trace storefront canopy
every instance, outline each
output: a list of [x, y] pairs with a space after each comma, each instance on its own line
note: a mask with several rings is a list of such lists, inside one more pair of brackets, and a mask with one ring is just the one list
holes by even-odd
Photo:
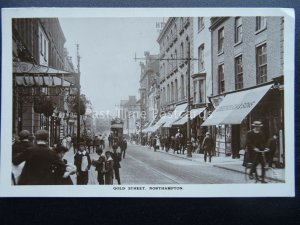
[[174, 122], [180, 118], [182, 114], [186, 111], [187, 105], [187, 103], [184, 104], [176, 106], [175, 110], [174, 110], [170, 116], [167, 116], [167, 120], [165, 124], [162, 126], [166, 128], [171, 128], [171, 127], [173, 123]]
[[164, 124], [165, 124], [168, 119], [168, 117], [166, 116], [162, 116], [156, 124], [152, 126], [147, 129], [148, 132], [155, 132]]
[[71, 86], [71, 84], [75, 85], [79, 83], [79, 78], [78, 74], [71, 72], [56, 69], [41, 65], [37, 65], [26, 62], [13, 62], [13, 72], [15, 76], [15, 84], [18, 86], [58, 86], [67, 87]]
[[[198, 108], [196, 109], [192, 109], [190, 112], [190, 118], [191, 120], [195, 118], [199, 115], [200, 115], [200, 113], [204, 111], [207, 108]], [[186, 123], [187, 123], [188, 119], [188, 115], [187, 114], [185, 115], [181, 118], [173, 123], [172, 125], [176, 126], [183, 125]]]
[[242, 120], [247, 116], [269, 90], [273, 86], [272, 85], [268, 85], [248, 90], [233, 93], [226, 95], [220, 104], [201, 126], [223, 125], [228, 124], [241, 124]]

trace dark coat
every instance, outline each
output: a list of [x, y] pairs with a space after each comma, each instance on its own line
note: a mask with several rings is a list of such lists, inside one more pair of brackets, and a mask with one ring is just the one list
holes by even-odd
[[99, 172], [97, 173], [104, 173], [105, 167], [105, 157], [104, 155], [100, 155], [99, 159], [94, 161], [93, 162], [94, 167], [95, 165], [95, 170]]
[[121, 150], [126, 150], [127, 148], [127, 141], [126, 140], [122, 140], [120, 146]]
[[79, 152], [76, 153], [74, 157], [74, 164], [77, 168], [77, 172], [86, 172], [81, 170], [82, 160], [83, 156], [87, 156], [88, 163], [88, 167], [87, 169], [89, 170], [91, 166], [91, 160], [89, 155], [88, 152], [85, 151], [85, 154], [83, 154]]
[[117, 168], [121, 168], [120, 162], [121, 160], [121, 154], [119, 153], [111, 153], [111, 156], [114, 162], [114, 169]]
[[214, 140], [210, 137], [205, 137], [202, 144], [202, 149], [203, 147], [204, 151], [211, 152], [213, 151], [214, 145]]
[[14, 162], [14, 157], [15, 157], [19, 154], [23, 152], [29, 148], [33, 147], [33, 143], [29, 141], [17, 141], [19, 142], [15, 142], [12, 147], [12, 158]]
[[65, 163], [63, 163], [61, 159], [56, 155], [54, 151], [50, 150], [47, 145], [42, 144], [38, 144], [17, 155], [14, 159], [14, 164], [18, 165], [23, 162], [26, 162], [22, 171], [18, 184], [21, 185], [52, 185], [57, 184], [57, 177], [62, 177], [65, 171], [66, 167]]

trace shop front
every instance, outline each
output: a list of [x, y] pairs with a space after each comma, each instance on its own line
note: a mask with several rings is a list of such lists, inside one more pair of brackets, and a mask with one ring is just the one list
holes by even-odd
[[209, 117], [204, 122], [201, 126], [204, 127], [210, 127], [214, 132], [216, 144], [216, 155], [231, 156], [236, 159], [244, 152], [240, 151], [245, 149], [247, 132], [251, 129], [251, 125], [253, 121], [258, 120], [262, 122], [263, 126], [262, 130], [267, 140], [275, 133], [280, 136], [277, 154], [277, 161], [281, 162], [284, 161], [280, 157], [284, 151], [282, 148], [284, 140], [282, 135], [284, 126], [283, 115], [283, 85], [281, 89], [279, 85], [274, 85], [273, 83], [269, 83], [263, 86], [260, 86], [249, 89], [226, 94], [224, 98]]

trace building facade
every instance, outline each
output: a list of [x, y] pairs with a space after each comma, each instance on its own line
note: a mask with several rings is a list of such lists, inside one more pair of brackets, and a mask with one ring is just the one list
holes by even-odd
[[[194, 54], [193, 48], [194, 44], [193, 33], [193, 18], [187, 17], [170, 17], [167, 21], [164, 27], [160, 33], [157, 41], [160, 47], [159, 62], [159, 71], [160, 77], [159, 81], [160, 89], [160, 111], [165, 114], [174, 112], [174, 111], [178, 105], [187, 104], [188, 92], [187, 83], [190, 75], [194, 73], [194, 60], [188, 60], [188, 57], [193, 58]], [[172, 131], [172, 127], [169, 122], [164, 132], [167, 136]], [[190, 80], [191, 90], [193, 90], [193, 83], [191, 78]], [[177, 115], [178, 118], [181, 115]], [[188, 69], [190, 64], [190, 69]]]
[[[33, 133], [39, 129], [49, 129], [50, 136], [50, 140], [53, 144], [65, 129], [60, 129], [67, 110], [65, 103], [65, 91], [61, 88], [65, 86], [70, 87], [71, 83], [61, 78], [63, 74], [68, 75], [75, 72], [74, 67], [64, 48], [64, 44], [66, 40], [59, 22], [58, 18], [29, 18], [27, 19], [13, 19], [12, 23], [13, 63], [14, 94], [13, 95], [14, 100], [13, 109], [13, 133], [18, 134], [20, 130], [26, 129]], [[41, 103], [46, 102], [49, 110], [41, 109]]]
[[[212, 96], [209, 98], [215, 110], [209, 118], [204, 122], [203, 126], [210, 127], [214, 132], [216, 140], [216, 150], [218, 155], [233, 155], [233, 157], [238, 157], [239, 151], [245, 147], [246, 136], [247, 132], [251, 127], [252, 122], [256, 120], [263, 122], [263, 132], [267, 138], [276, 132], [280, 137], [280, 142], [283, 143], [284, 122], [283, 117], [283, 95], [284, 91], [283, 84], [283, 56], [284, 52], [283, 45], [284, 40], [283, 38], [284, 22], [283, 17], [212, 17], [210, 29], [211, 30], [212, 84]], [[227, 103], [231, 105], [224, 105]]]
[[140, 108], [143, 119], [143, 126], [148, 124], [155, 120], [159, 111], [160, 100], [159, 89], [159, 64], [158, 55], [152, 55], [148, 52], [144, 52], [145, 59], [145, 63], [140, 63], [141, 70], [140, 81], [140, 90], [139, 88], [140, 96], [140, 104], [141, 104]]

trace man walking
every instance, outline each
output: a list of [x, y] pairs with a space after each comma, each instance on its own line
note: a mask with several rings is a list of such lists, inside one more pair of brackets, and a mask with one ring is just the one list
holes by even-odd
[[108, 185], [112, 185], [113, 183], [113, 178], [114, 166], [114, 162], [111, 156], [111, 153], [108, 151], [106, 151], [105, 154], [106, 159], [105, 164], [105, 168], [104, 172], [105, 176], [105, 184]]
[[13, 162], [16, 166], [25, 161], [25, 164], [20, 177], [18, 184], [21, 185], [52, 185], [56, 184], [57, 176], [62, 177], [66, 171], [66, 166], [61, 160], [55, 153], [54, 151], [50, 150], [47, 143], [48, 137], [48, 132], [45, 130], [40, 130], [35, 133], [36, 141], [36, 145], [24, 151], [17, 155], [13, 158]]
[[127, 147], [127, 142], [125, 138], [123, 138], [123, 141], [122, 139], [120, 147], [121, 149], [121, 157], [123, 154], [123, 160], [125, 158], [125, 154]]
[[113, 166], [114, 170], [115, 178], [118, 182], [118, 185], [122, 184], [121, 183], [120, 178], [120, 174], [119, 170], [121, 167], [120, 163], [121, 159], [121, 154], [117, 152], [117, 150], [115, 147], [113, 150], [113, 153], [111, 153], [111, 156], [113, 160]]
[[204, 160], [206, 163], [207, 159], [207, 154], [209, 157], [209, 162], [211, 162], [212, 155], [214, 146], [214, 142], [209, 132], [206, 132], [206, 135], [204, 139], [202, 144], [202, 148], [204, 151]]

